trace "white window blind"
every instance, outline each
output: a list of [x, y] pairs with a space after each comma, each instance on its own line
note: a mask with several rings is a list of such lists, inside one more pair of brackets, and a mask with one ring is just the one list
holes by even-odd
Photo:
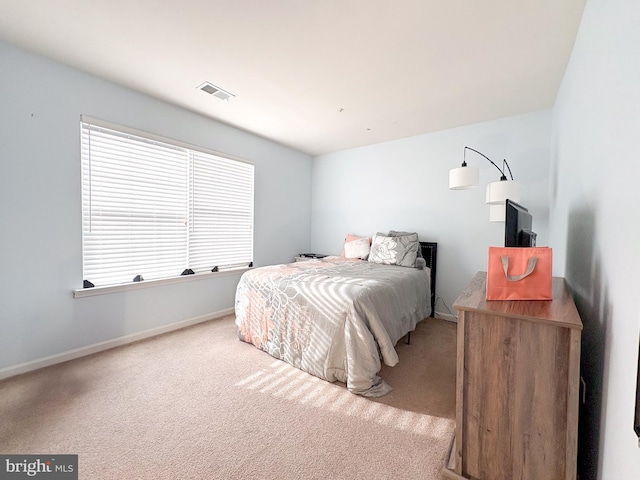
[[248, 266], [253, 260], [253, 165], [206, 152], [82, 121], [81, 125], [82, 151], [83, 249], [83, 278], [97, 287], [131, 282], [135, 279], [152, 280], [178, 276], [190, 269], [195, 273], [210, 272], [216, 267], [221, 270], [238, 266]]

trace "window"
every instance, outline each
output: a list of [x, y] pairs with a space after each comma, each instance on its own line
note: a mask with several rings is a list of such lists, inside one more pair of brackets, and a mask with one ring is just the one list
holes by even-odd
[[86, 286], [103, 286], [173, 277], [183, 274], [208, 272], [247, 266], [253, 261], [253, 206], [254, 168], [252, 164], [150, 135], [121, 128], [83, 117], [81, 123], [83, 239], [83, 276]]

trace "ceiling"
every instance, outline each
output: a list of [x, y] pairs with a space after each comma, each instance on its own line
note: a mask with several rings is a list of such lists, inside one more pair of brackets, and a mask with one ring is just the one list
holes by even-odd
[[[103, 78], [314, 155], [352, 148], [552, 107], [569, 58], [586, 0], [239, 0], [0, 0], [0, 38], [9, 42]], [[235, 96], [223, 101], [196, 88], [206, 80]]]

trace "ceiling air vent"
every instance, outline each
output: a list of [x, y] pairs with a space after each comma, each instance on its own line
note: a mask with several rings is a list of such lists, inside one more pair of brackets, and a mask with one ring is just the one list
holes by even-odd
[[234, 97], [234, 95], [214, 85], [209, 82], [205, 82], [197, 87], [197, 88], [205, 92], [218, 98], [223, 100], [227, 100], [232, 97]]

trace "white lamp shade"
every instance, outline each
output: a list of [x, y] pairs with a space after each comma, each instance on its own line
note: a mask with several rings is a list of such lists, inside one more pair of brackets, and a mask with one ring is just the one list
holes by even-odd
[[504, 222], [506, 218], [506, 208], [505, 204], [496, 204], [489, 206], [490, 210], [490, 222]]
[[449, 188], [455, 190], [465, 189], [478, 186], [479, 182], [479, 170], [477, 167], [463, 166], [450, 170], [449, 175]]
[[507, 198], [516, 202], [520, 201], [519, 186], [515, 181], [509, 180], [501, 180], [503, 181], [492, 182], [487, 185], [486, 194], [486, 204], [495, 205], [504, 204]]

